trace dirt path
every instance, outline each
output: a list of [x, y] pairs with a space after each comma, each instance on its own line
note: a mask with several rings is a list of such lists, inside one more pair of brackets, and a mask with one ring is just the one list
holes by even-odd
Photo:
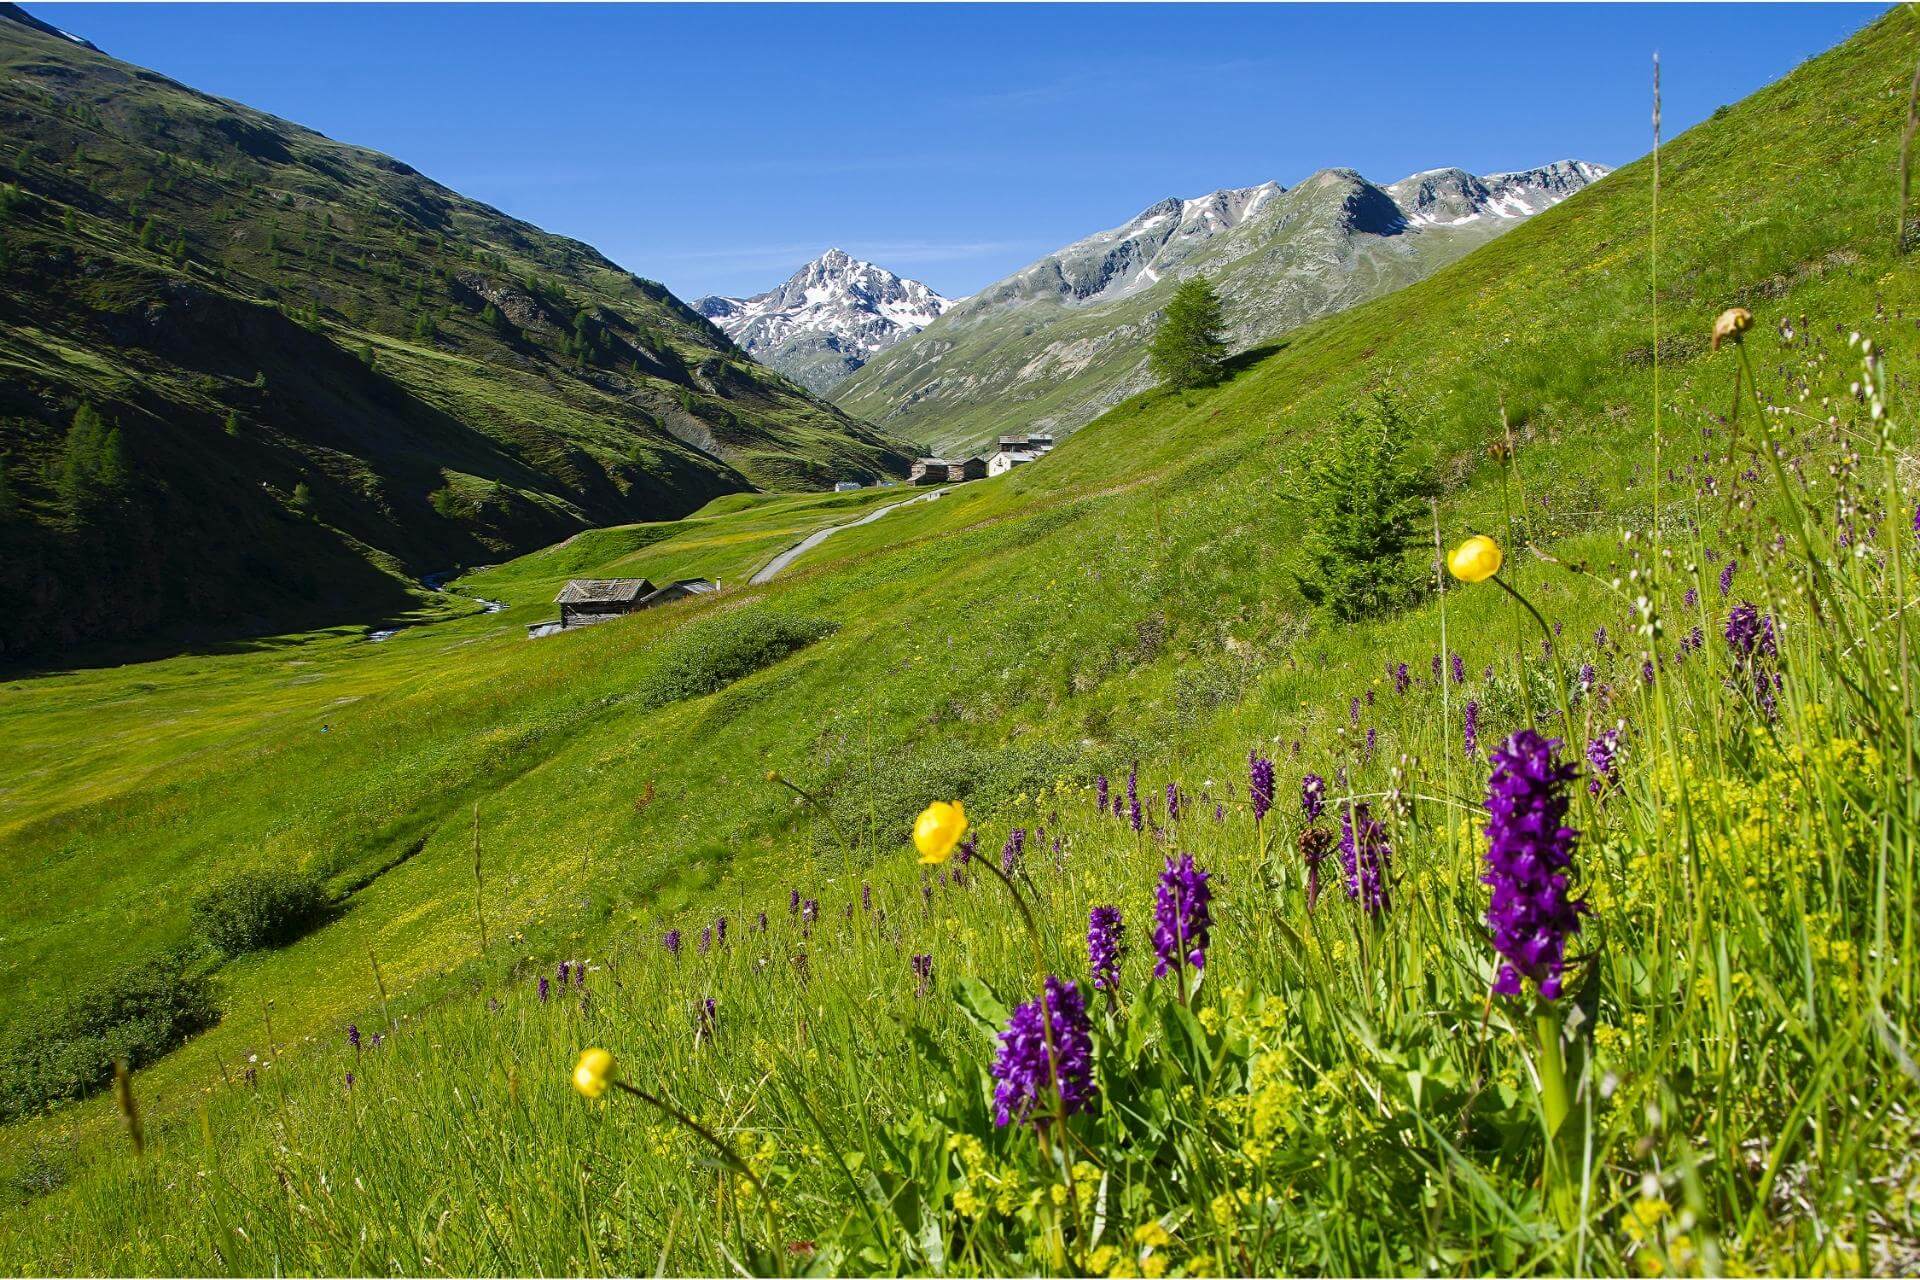
[[944, 487], [930, 492], [879, 507], [856, 520], [818, 530], [776, 556], [751, 576], [749, 584], [760, 584], [771, 580], [785, 569], [801, 555], [817, 546], [833, 533], [871, 523], [899, 507], [937, 499], [948, 491]]

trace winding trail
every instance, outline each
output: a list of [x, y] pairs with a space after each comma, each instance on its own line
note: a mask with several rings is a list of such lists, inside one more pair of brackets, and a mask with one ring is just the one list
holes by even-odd
[[818, 530], [776, 556], [750, 577], [750, 585], [764, 583], [774, 578], [801, 555], [815, 547], [836, 532], [870, 523], [899, 507], [939, 499], [948, 489], [943, 487], [927, 493], [878, 507], [856, 520]]

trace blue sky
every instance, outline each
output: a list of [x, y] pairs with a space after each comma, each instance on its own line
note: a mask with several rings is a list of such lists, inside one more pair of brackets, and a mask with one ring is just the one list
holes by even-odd
[[1320, 167], [1349, 166], [1382, 183], [1445, 164], [1487, 173], [1570, 156], [1618, 165], [1648, 149], [1649, 55], [1662, 52], [1669, 136], [1844, 38], [1882, 10], [1871, 5], [843, 6], [56, 4], [27, 2], [30, 11], [119, 57], [404, 160], [445, 184], [554, 231], [577, 237], [685, 297], [765, 290], [830, 244], [925, 281], [952, 297], [971, 292], [1070, 240], [1124, 221], [1155, 200], [1275, 179], [1289, 186]]

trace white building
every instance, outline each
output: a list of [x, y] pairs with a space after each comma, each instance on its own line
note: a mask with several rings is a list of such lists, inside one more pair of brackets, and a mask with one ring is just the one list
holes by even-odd
[[1001, 475], [1015, 467], [1035, 460], [1039, 455], [1027, 450], [1017, 450], [1001, 449], [990, 456], [987, 465], [987, 473], [988, 477]]

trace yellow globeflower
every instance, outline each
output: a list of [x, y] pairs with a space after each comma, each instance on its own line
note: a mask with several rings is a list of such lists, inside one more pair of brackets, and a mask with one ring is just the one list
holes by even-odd
[[920, 854], [920, 862], [929, 865], [943, 863], [949, 858], [967, 828], [968, 824], [961, 801], [935, 801], [925, 808], [916, 821], [913, 830], [913, 840]]
[[1482, 582], [1496, 574], [1503, 564], [1503, 554], [1497, 542], [1484, 535], [1476, 535], [1464, 541], [1449, 554], [1447, 562], [1449, 571], [1455, 578], [1468, 583]]
[[607, 1050], [595, 1047], [584, 1050], [581, 1054], [572, 1076], [573, 1085], [579, 1093], [590, 1099], [602, 1097], [612, 1082], [616, 1067], [614, 1056]]

